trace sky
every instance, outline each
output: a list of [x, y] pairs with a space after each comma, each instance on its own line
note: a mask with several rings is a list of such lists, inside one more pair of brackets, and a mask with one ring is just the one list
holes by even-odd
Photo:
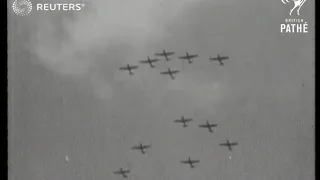
[[[118, 180], [123, 179], [111, 173], [121, 167], [131, 170], [129, 180], [139, 180], [156, 179], [160, 180], [223, 179], [252, 180], [257, 179], [302, 180], [314, 179], [314, 29], [314, 0], [307, 1], [299, 12], [309, 25], [309, 34], [280, 34], [280, 25], [287, 17], [293, 3], [285, 5], [280, 1], [228, 0], [211, 1], [207, 0], [97, 0], [84, 2], [86, 7], [78, 12], [33, 12], [28, 16], [22, 17], [10, 15], [8, 20], [9, 28], [8, 92], [9, 116], [9, 166], [11, 170], [10, 179], [113, 179]], [[164, 60], [156, 62], [154, 69], [138, 62], [163, 49], [176, 52], [168, 63]], [[218, 54], [230, 56], [223, 67], [207, 59]], [[139, 66], [132, 77], [118, 68], [128, 63]], [[141, 142], [152, 146], [145, 155], [130, 149]], [[227, 139], [240, 143], [232, 152], [218, 145]], [[189, 157], [201, 160], [194, 170], [179, 162]], [[182, 116], [194, 119], [186, 129], [172, 121]], [[181, 70], [174, 80], [159, 74], [168, 68]], [[207, 121], [218, 124], [212, 134], [197, 126]], [[186, 53], [199, 54], [192, 64], [176, 58]], [[31, 1], [35, 4], [41, 1]]]

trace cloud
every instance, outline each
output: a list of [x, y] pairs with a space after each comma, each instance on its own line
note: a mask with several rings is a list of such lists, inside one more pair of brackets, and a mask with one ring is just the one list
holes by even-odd
[[174, 82], [169, 79], [154, 72], [153, 69], [140, 67], [138, 72], [134, 76], [130, 76], [123, 72], [118, 72], [118, 67], [126, 63], [132, 63], [136, 64], [138, 59], [145, 56], [146, 50], [150, 44], [155, 44], [165, 37], [170, 36], [167, 27], [179, 19], [179, 15], [190, 7], [192, 3], [198, 2], [201, 0], [137, 0], [133, 1], [105, 0], [98, 0], [87, 3], [87, 9], [67, 16], [57, 13], [45, 14], [43, 11], [41, 15], [37, 15], [33, 34], [31, 44], [33, 48], [33, 52], [37, 55], [38, 59], [45, 67], [62, 76], [68, 76], [77, 79], [77, 82], [87, 82], [99, 98], [110, 99], [114, 97], [118, 93], [117, 86], [120, 83], [129, 93], [134, 91], [138, 92], [149, 99], [152, 103], [161, 107], [170, 102], [174, 106], [180, 106], [180, 101], [184, 102], [184, 106], [195, 107], [199, 106], [210, 109], [210, 104], [219, 101], [221, 94], [222, 84], [208, 80], [201, 80], [203, 75], [190, 75], [180, 73]]
[[[134, 47], [136, 54], [143, 50], [145, 44], [150, 41], [156, 41], [165, 35], [165, 27], [174, 21], [175, 15], [179, 15], [179, 10], [186, 5], [189, 1], [177, 0], [170, 1], [168, 0], [157, 1], [159, 0], [133, 0], [129, 1], [107, 0], [95, 0], [90, 3], [87, 8], [85, 7], [82, 12], [74, 12], [71, 17], [56, 13], [44, 14], [44, 12], [38, 14], [35, 20], [37, 25], [35, 30], [37, 37], [34, 37], [34, 49], [38, 56], [40, 61], [49, 66], [55, 71], [64, 74], [73, 74], [77, 75], [86, 73], [92, 67], [96, 60], [91, 56], [97, 51], [108, 49], [114, 45], [123, 43]], [[196, 0], [188, 0], [191, 2]]]
[[[160, 39], [167, 35], [166, 26], [173, 23], [181, 10], [187, 7], [188, 3], [199, 1], [197, 0], [121, 0], [97, 0], [86, 3], [88, 5], [81, 11], [67, 14], [60, 12], [36, 12], [33, 17], [34, 21], [31, 28], [31, 48], [43, 65], [54, 72], [63, 76], [67, 75], [76, 78], [83, 78], [88, 79], [95, 87], [99, 95], [107, 88], [111, 92], [114, 73], [116, 73], [114, 69], [121, 64], [130, 62], [129, 56], [133, 59], [143, 53], [147, 45]], [[102, 95], [108, 97], [111, 95]]]

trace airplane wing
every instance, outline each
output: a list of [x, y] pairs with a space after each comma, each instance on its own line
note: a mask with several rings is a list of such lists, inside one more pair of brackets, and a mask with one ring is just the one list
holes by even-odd
[[131, 148], [135, 150], [140, 149], [140, 146], [134, 146]]
[[167, 71], [163, 71], [165, 72], [160, 72], [160, 74], [169, 74], [169, 72]]
[[228, 146], [228, 143], [220, 143], [220, 146]]
[[126, 67], [121, 67], [118, 69], [123, 70], [128, 70], [128, 68]]
[[156, 62], [160, 60], [158, 59], [152, 59], [149, 61], [154, 62]]
[[199, 125], [199, 127], [204, 128], [209, 127], [205, 124], [203, 125]]
[[124, 170], [126, 171], [113, 171], [114, 174], [121, 174], [130, 173], [130, 171], [128, 170]]
[[191, 163], [199, 163], [201, 161], [197, 160], [192, 160]]
[[185, 122], [188, 122], [194, 120], [192, 119], [184, 119]]
[[212, 58], [212, 57], [208, 59], [213, 60], [225, 60], [230, 58], [226, 56], [225, 56], [223, 57], [217, 58], [219, 57]]
[[232, 146], [238, 145], [238, 143], [234, 142], [229, 144]]
[[125, 170], [121, 171], [113, 171], [114, 174], [121, 174], [130, 173], [130, 170]]
[[139, 67], [137, 66], [130, 66], [131, 69], [137, 69]]
[[154, 53], [154, 55], [159, 56], [164, 56], [164, 53]]
[[148, 63], [150, 61], [146, 60], [142, 60], [139, 62], [144, 63]]
[[176, 120], [173, 121], [179, 123], [184, 122], [180, 119]]
[[181, 72], [178, 70], [172, 70], [171, 73], [173, 74]]
[[188, 56], [180, 56], [182, 57], [177, 57], [180, 59], [188, 59]]
[[146, 149], [151, 147], [151, 145], [146, 145], [142, 146], [142, 148]]
[[172, 55], [175, 53], [173, 52], [166, 52], [167, 56]]
[[217, 127], [217, 124], [211, 124], [208, 126], [213, 127]]
[[185, 161], [179, 161], [184, 164], [188, 164], [191, 163], [187, 160], [183, 160]]

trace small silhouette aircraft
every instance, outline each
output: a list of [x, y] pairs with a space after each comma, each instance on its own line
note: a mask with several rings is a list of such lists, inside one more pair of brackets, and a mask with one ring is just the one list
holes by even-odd
[[174, 73], [175, 74], [181, 72], [178, 70], [173, 70], [169, 68], [167, 69], [169, 70], [162, 72], [159, 73], [165, 75], [170, 75], [171, 79], [175, 79]]
[[189, 118], [187, 119], [183, 116], [181, 116], [181, 119], [174, 120], [174, 122], [179, 123], [183, 123], [183, 127], [188, 127], [186, 123], [191, 121], [194, 119]]
[[125, 70], [129, 71], [129, 74], [131, 75], [135, 74], [131, 71], [134, 69], [137, 69], [138, 67], [139, 66], [135, 66], [127, 64], [126, 66], [118, 68], [120, 69], [118, 70]]
[[142, 143], [139, 143], [141, 144], [137, 146], [133, 146], [132, 149], [135, 150], [141, 150], [141, 153], [144, 154], [145, 154], [145, 151], [144, 150], [149, 148], [152, 146], [150, 145], [142, 145]]
[[220, 146], [227, 146], [230, 152], [231, 150], [232, 152], [232, 146], [235, 146], [239, 144], [236, 142], [229, 142], [228, 138], [226, 141], [226, 143], [220, 143]]
[[217, 127], [217, 124], [210, 124], [208, 120], [207, 119], [206, 124], [202, 124], [198, 126], [201, 128], [208, 128], [209, 132], [213, 133], [213, 132], [212, 128], [215, 127]]
[[145, 63], [143, 64], [148, 63], [149, 64], [151, 68], [155, 68], [154, 67], [153, 63], [159, 61], [159, 59], [150, 59], [149, 55], [147, 58], [147, 60], [141, 60], [140, 63]]
[[175, 53], [176, 52], [167, 52], [163, 49], [161, 53], [154, 53], [155, 56], [164, 56], [167, 61], [171, 60], [169, 58], [167, 58]]
[[209, 59], [213, 61], [219, 61], [220, 65], [223, 66], [224, 66], [224, 63], [221, 61], [226, 60], [230, 58], [227, 56], [223, 56], [221, 57], [218, 53], [217, 57], [210, 57]]
[[177, 57], [180, 59], [187, 59], [190, 64], [193, 63], [193, 58], [195, 58], [199, 56], [197, 54], [191, 55], [190, 55], [187, 51], [185, 56]]
[[191, 160], [189, 156], [188, 160], [183, 161], [179, 161], [184, 164], [189, 164], [191, 168], [195, 168], [194, 164], [197, 163], [201, 162], [198, 160]]
[[127, 175], [126, 174], [131, 172], [129, 170], [125, 170], [122, 168], [120, 168], [120, 170], [112, 172], [115, 174], [124, 176], [123, 177], [123, 178], [127, 178]]

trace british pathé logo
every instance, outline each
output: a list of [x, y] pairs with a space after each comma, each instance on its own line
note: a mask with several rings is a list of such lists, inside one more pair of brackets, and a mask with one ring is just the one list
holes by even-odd
[[291, 4], [290, 1], [294, 3], [294, 5], [292, 9], [290, 10], [289, 15], [291, 16], [293, 11], [296, 10], [297, 15], [300, 15], [300, 10], [303, 5], [304, 4], [306, 0], [281, 0], [283, 4]]
[[[289, 18], [285, 19], [285, 21], [286, 22], [280, 25], [280, 29], [281, 33], [308, 33], [308, 24], [304, 19], [300, 18]], [[284, 4], [291, 4], [294, 6], [290, 9], [289, 14], [290, 15], [288, 16], [293, 17], [295, 16], [300, 17], [300, 10], [301, 8], [304, 4], [306, 0], [282, 0], [280, 1]], [[292, 13], [295, 12], [297, 13]]]

